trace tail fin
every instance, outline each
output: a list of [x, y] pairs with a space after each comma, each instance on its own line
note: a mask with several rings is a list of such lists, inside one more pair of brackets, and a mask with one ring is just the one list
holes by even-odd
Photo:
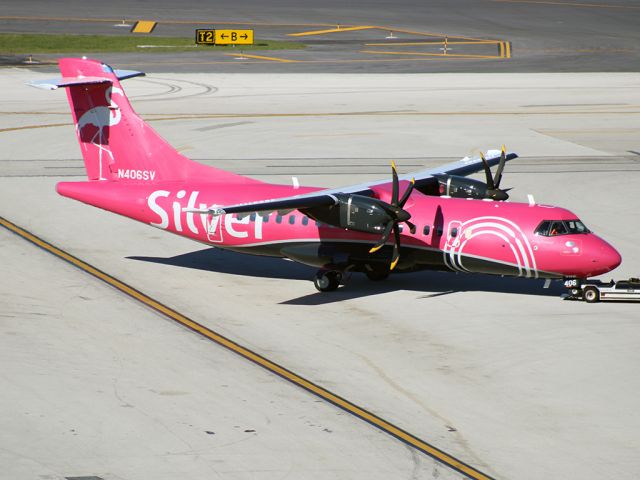
[[119, 80], [145, 74], [138, 72], [114, 70], [109, 66], [98, 61], [78, 58], [63, 58], [58, 61], [63, 79], [35, 82], [31, 85], [49, 88], [66, 87], [76, 131], [89, 180], [103, 180], [140, 183], [165, 181], [184, 180], [190, 177], [206, 181], [248, 183], [254, 180], [191, 161], [179, 153], [133, 111]]

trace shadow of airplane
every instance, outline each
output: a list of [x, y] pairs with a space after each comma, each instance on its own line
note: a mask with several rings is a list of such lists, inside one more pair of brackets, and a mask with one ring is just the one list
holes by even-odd
[[[427, 299], [464, 292], [494, 292], [499, 293], [559, 297], [565, 290], [561, 282], [552, 282], [549, 288], [543, 289], [543, 280], [535, 279], [520, 279], [479, 274], [458, 274], [434, 271], [423, 271], [392, 276], [384, 282], [371, 282], [363, 275], [355, 273], [347, 278], [347, 287], [328, 293], [315, 292], [280, 303], [292, 305], [321, 305], [401, 290], [423, 292], [417, 299]], [[253, 256], [215, 248], [209, 248], [172, 257], [129, 256], [128, 259], [206, 271], [262, 278], [273, 278], [310, 281], [316, 272], [315, 268], [279, 258]]]

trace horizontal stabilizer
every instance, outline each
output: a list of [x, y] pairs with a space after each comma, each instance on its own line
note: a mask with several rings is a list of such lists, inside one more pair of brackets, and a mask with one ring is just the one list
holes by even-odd
[[118, 80], [122, 80], [140, 76], [144, 76], [147, 75], [143, 72], [131, 70], [120, 70], [116, 69], [112, 72], [117, 76]]
[[27, 85], [48, 90], [54, 90], [63, 87], [68, 87], [72, 86], [94, 84], [109, 83], [113, 80], [103, 77], [60, 77], [56, 78], [43, 80], [38, 80], [27, 83]]
[[[51, 79], [38, 80], [27, 83], [27, 85], [48, 90], [54, 90], [61, 87], [68, 87], [72, 86], [112, 82], [112, 79], [106, 77], [88, 76], [77, 76], [75, 77], [59, 77]], [[127, 79], [139, 76], [145, 76], [144, 72], [129, 70], [114, 70], [113, 72], [119, 80]]]

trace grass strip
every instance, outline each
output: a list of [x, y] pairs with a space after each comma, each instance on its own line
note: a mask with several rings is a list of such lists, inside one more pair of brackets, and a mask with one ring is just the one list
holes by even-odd
[[300, 49], [305, 47], [304, 43], [286, 41], [256, 40], [254, 45], [230, 46], [217, 45], [213, 46], [195, 45], [195, 38], [142, 36], [132, 34], [127, 36], [105, 35], [68, 35], [46, 34], [11, 34], [1, 33], [0, 38], [0, 54], [77, 53], [132, 52], [143, 52], [156, 53], [182, 51], [232, 51]]

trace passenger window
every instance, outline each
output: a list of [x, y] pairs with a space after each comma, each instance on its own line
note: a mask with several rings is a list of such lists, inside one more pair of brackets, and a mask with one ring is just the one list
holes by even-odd
[[309, 218], [307, 216], [303, 216], [302, 221], [302, 225], [307, 226], [309, 222]]
[[269, 221], [269, 214], [264, 214], [266, 215], [262, 215], [262, 220], [265, 224], [266, 223]]
[[296, 218], [295, 215], [290, 215], [289, 218], [289, 223], [290, 225], [294, 225], [295, 223]]
[[276, 223], [278, 223], [278, 224], [282, 223], [282, 216], [278, 214], [276, 217]]
[[458, 228], [454, 228], [456, 227], [452, 228], [451, 227], [450, 233], [451, 237], [457, 237], [458, 233]]
[[256, 218], [256, 213], [251, 213], [250, 216], [250, 222], [255, 222]]
[[429, 225], [425, 225], [423, 229], [423, 235], [428, 236], [430, 233], [430, 227]]
[[444, 229], [440, 226], [436, 228], [436, 235], [438, 236], [442, 236], [443, 230]]

